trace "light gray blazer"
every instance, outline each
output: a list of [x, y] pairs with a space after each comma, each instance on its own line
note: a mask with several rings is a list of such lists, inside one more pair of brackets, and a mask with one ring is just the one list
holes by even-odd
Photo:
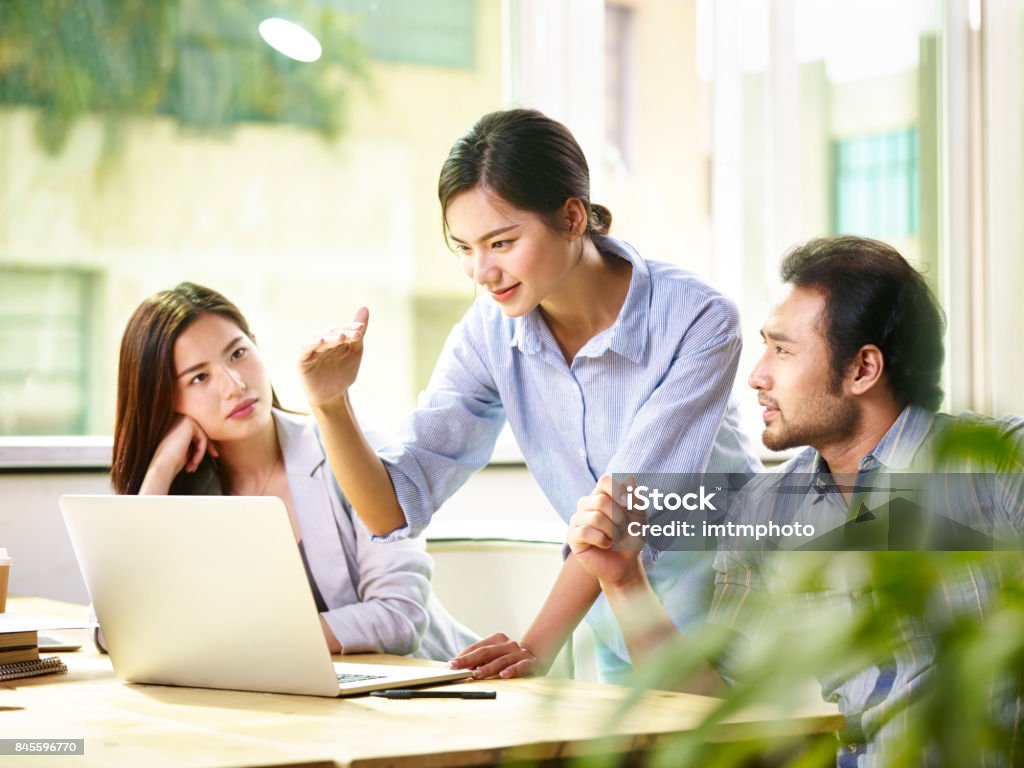
[[[274, 409], [273, 415], [310, 574], [327, 608], [322, 614], [346, 653], [375, 652], [405, 655], [444, 661], [480, 638], [454, 620], [433, 594], [430, 583], [434, 563], [419, 538], [384, 544], [375, 543], [347, 500], [332, 473], [314, 420]], [[213, 464], [207, 459], [195, 474], [177, 480], [171, 493], [198, 495], [222, 495], [222, 488]], [[94, 635], [99, 649], [106, 650], [101, 631]]]
[[412, 540], [383, 544], [372, 543], [369, 533], [353, 511], [331, 472], [315, 422], [310, 418], [274, 410], [277, 431], [309, 569], [328, 609], [322, 614], [346, 652], [380, 652], [446, 660], [479, 638], [452, 618], [432, 593], [430, 581], [434, 564], [421, 542]]

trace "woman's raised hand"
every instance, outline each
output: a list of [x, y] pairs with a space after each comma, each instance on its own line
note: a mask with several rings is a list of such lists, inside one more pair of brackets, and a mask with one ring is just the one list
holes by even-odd
[[344, 396], [357, 377], [363, 349], [363, 340], [368, 321], [369, 311], [364, 307], [357, 311], [352, 322], [342, 326], [335, 327], [307, 341], [301, 348], [299, 359], [299, 370], [310, 406], [324, 406]]
[[175, 478], [181, 471], [194, 472], [208, 452], [215, 457], [219, 454], [215, 446], [195, 420], [179, 413], [158, 445], [139, 491], [140, 495], [155, 494], [162, 495], [168, 493]]

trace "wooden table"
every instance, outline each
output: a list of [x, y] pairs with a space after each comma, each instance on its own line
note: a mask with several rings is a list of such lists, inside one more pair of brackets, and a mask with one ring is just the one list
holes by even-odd
[[[539, 760], [594, 753], [621, 753], [648, 749], [675, 734], [693, 730], [717, 703], [715, 699], [687, 694], [650, 691], [638, 695], [625, 687], [549, 678], [472, 682], [448, 686], [452, 689], [498, 690], [497, 700], [389, 700], [365, 696], [339, 699], [127, 684], [115, 678], [108, 659], [87, 646], [78, 652], [61, 654], [70, 673], [0, 684], [0, 738], [85, 739], [85, 755], [0, 757], [0, 765], [91, 767], [96, 766], [350, 766], [364, 768], [390, 766], [451, 766], [490, 765], [509, 759]], [[830, 732], [842, 723], [834, 707], [823, 705], [798, 713], [747, 712], [713, 728], [708, 738], [727, 740]], [[361, 654], [359, 662], [427, 664], [431, 662]], [[15, 610], [31, 607], [30, 602], [16, 603]]]

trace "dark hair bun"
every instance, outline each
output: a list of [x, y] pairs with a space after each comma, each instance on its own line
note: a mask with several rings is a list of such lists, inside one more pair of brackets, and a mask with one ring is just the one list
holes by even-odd
[[606, 235], [610, 232], [612, 220], [612, 214], [608, 208], [600, 204], [590, 203], [590, 214], [588, 226], [588, 231], [601, 235]]
[[438, 196], [444, 216], [449, 201], [463, 191], [479, 186], [518, 209], [539, 214], [552, 231], [566, 231], [568, 224], [562, 217], [562, 207], [568, 199], [577, 198], [591, 209], [585, 232], [593, 234], [608, 234], [612, 216], [606, 207], [589, 203], [590, 187], [589, 168], [582, 149], [567, 127], [536, 110], [511, 109], [489, 113], [480, 118], [470, 131], [454, 143], [439, 175]]

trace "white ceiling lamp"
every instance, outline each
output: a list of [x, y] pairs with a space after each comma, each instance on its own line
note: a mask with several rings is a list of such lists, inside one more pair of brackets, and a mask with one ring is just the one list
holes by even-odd
[[284, 55], [295, 60], [305, 62], [315, 62], [322, 56], [322, 46], [315, 36], [299, 25], [287, 20], [279, 18], [268, 18], [260, 23], [258, 29], [260, 35], [268, 45]]

